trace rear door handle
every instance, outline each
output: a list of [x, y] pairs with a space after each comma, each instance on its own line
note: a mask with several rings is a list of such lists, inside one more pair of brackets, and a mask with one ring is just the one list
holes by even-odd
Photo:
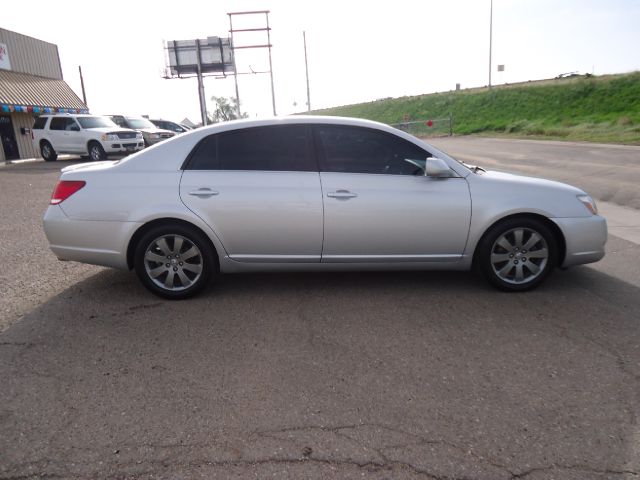
[[215, 195], [217, 195], [220, 193], [217, 191], [215, 191], [209, 188], [199, 188], [199, 189], [189, 192], [189, 195], [195, 196], [201, 198], [208, 198]]
[[334, 198], [343, 199], [347, 199], [357, 197], [358, 195], [347, 190], [338, 190], [336, 191], [327, 193], [327, 197]]

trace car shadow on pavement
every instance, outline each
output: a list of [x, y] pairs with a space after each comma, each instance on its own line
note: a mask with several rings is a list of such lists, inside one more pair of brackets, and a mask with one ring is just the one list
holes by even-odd
[[276, 274], [228, 275], [194, 300], [171, 302], [149, 295], [131, 273], [103, 270], [44, 303], [0, 335], [0, 477], [33, 476], [147, 478], [261, 476], [321, 478], [330, 476], [486, 478], [625, 478], [639, 471], [638, 438], [640, 359], [640, 289], [587, 267], [557, 273], [536, 291], [512, 295], [495, 291], [468, 273], [443, 272]]

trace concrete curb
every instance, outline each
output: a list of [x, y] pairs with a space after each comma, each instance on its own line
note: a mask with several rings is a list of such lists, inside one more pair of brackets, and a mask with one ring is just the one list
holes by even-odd
[[0, 163], [0, 166], [5, 166], [9, 165], [27, 163], [31, 163], [43, 161], [43, 159], [39, 158], [31, 158], [27, 159], [11, 160], [5, 161]]
[[636, 244], [640, 245], [640, 210], [607, 202], [596, 200], [600, 215], [606, 218], [608, 230], [609, 234], [619, 237]]
[[[43, 158], [37, 157], [39, 158], [33, 158], [13, 160], [8, 160], [0, 163], [0, 167], [29, 163], [44, 162]], [[72, 160], [77, 159], [80, 161], [82, 161], [80, 157], [72, 155], [63, 154], [58, 156], [58, 160]], [[54, 163], [56, 162], [51, 162]]]

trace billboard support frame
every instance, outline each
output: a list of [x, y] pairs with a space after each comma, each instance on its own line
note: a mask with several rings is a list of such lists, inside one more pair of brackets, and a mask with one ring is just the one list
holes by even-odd
[[[229, 30], [231, 42], [231, 48], [233, 52], [234, 66], [235, 67], [235, 50], [240, 49], [268, 48], [269, 69], [268, 72], [270, 76], [273, 115], [277, 116], [276, 110], [275, 95], [272, 60], [271, 50], [273, 45], [271, 44], [270, 35], [271, 28], [269, 22], [269, 10], [262, 10], [258, 11], [232, 12], [226, 13], [229, 17]], [[242, 29], [233, 29], [233, 17], [240, 15], [265, 15], [266, 27]], [[236, 46], [234, 37], [234, 33], [253, 32], [262, 32], [266, 31], [267, 37], [267, 45], [252, 45]], [[238, 116], [241, 117], [241, 112], [239, 92], [238, 81], [238, 73], [236, 68], [234, 68], [234, 75], [236, 95], [237, 109]], [[262, 72], [254, 72], [257, 73], [264, 73]]]

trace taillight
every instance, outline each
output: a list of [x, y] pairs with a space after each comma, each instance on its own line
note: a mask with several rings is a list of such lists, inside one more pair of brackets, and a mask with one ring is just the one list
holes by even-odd
[[52, 196], [50, 203], [51, 205], [55, 205], [59, 204], [78, 191], [85, 186], [86, 182], [84, 181], [67, 181], [61, 180], [57, 184]]

